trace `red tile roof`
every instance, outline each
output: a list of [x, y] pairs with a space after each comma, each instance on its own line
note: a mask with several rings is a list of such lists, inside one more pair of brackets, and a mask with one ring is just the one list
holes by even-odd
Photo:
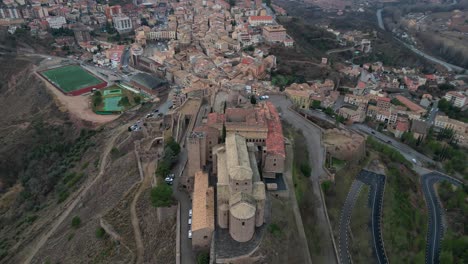
[[250, 16], [249, 19], [252, 20], [264, 21], [265, 20], [271, 20], [273, 19], [272, 16]]
[[396, 130], [404, 132], [408, 131], [409, 127], [409, 126], [408, 122], [404, 122], [398, 121], [396, 126]]
[[217, 123], [224, 123], [225, 117], [225, 115], [224, 114], [214, 113], [209, 113], [208, 115], [208, 119], [207, 124], [209, 125], [213, 125]]
[[422, 113], [426, 111], [424, 108], [413, 102], [407, 98], [397, 94], [396, 99], [399, 101], [412, 111], [415, 112]]
[[270, 102], [266, 102], [270, 115], [267, 120], [268, 126], [268, 132], [266, 141], [267, 153], [271, 153], [275, 155], [279, 155], [285, 158], [285, 151], [283, 134], [282, 127], [276, 107]]

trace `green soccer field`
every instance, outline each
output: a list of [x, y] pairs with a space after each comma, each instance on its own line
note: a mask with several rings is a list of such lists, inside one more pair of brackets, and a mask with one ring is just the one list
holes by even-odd
[[56, 86], [66, 93], [77, 90], [94, 85], [102, 83], [103, 81], [89, 73], [78, 65], [71, 65], [49, 70], [42, 72], [42, 74], [50, 80]]

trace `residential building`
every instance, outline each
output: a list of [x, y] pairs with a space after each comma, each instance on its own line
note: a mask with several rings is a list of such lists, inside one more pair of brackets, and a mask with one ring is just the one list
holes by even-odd
[[273, 25], [271, 26], [267, 26], [263, 27], [262, 34], [263, 36], [267, 42], [281, 42], [285, 41], [286, 37], [286, 29], [281, 25]]
[[273, 24], [273, 17], [271, 16], [251, 16], [248, 18], [248, 22], [250, 26], [257, 26], [264, 25]]
[[124, 15], [120, 14], [122, 15], [117, 15], [112, 17], [113, 23], [115, 28], [120, 34], [127, 33], [133, 30], [132, 21], [128, 16]]
[[419, 105], [413, 102], [409, 99], [401, 95], [397, 95], [395, 98], [401, 103], [405, 106], [411, 111], [420, 115], [424, 114], [426, 111], [426, 109], [425, 109]]
[[48, 23], [50, 28], [57, 29], [62, 28], [67, 23], [65, 17], [61, 16], [53, 16], [55, 17], [50, 16], [46, 18], [46, 20]]
[[453, 130], [455, 139], [457, 140], [460, 145], [467, 146], [468, 144], [468, 123], [464, 123], [464, 122], [452, 119], [447, 116], [438, 114], [435, 119], [435, 124], [434, 122], [435, 127], [442, 129], [449, 129]]
[[429, 128], [429, 126], [427, 122], [420, 120], [412, 120], [411, 128], [410, 131], [412, 132], [415, 139], [419, 139], [423, 140], [427, 135]]
[[444, 98], [454, 106], [460, 108], [461, 108], [466, 105], [467, 101], [467, 97], [463, 94], [460, 92], [454, 91], [450, 91], [445, 94]]

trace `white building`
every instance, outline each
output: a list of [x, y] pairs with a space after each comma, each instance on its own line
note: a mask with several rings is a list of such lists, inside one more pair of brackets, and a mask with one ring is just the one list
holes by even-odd
[[50, 28], [58, 29], [64, 27], [62, 26], [66, 24], [66, 20], [65, 17], [61, 16], [55, 16], [51, 17], [47, 17], [46, 20], [48, 23]]
[[115, 29], [120, 33], [127, 33], [133, 30], [132, 21], [128, 16], [122, 15], [112, 17]]
[[459, 92], [453, 91], [448, 91], [444, 97], [444, 98], [454, 106], [460, 108], [462, 108], [466, 103], [466, 96]]

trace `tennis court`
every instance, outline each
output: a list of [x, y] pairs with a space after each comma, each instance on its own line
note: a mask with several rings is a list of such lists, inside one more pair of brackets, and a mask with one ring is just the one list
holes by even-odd
[[120, 96], [114, 96], [112, 97], [104, 97], [103, 99], [104, 105], [102, 109], [104, 111], [115, 112], [123, 110], [124, 108], [123, 106], [119, 106], [119, 101], [120, 101], [122, 97]]
[[81, 67], [77, 65], [71, 65], [44, 71], [41, 74], [47, 78], [50, 82], [60, 89], [65, 93], [67, 93], [103, 83], [103, 81], [85, 70]]

